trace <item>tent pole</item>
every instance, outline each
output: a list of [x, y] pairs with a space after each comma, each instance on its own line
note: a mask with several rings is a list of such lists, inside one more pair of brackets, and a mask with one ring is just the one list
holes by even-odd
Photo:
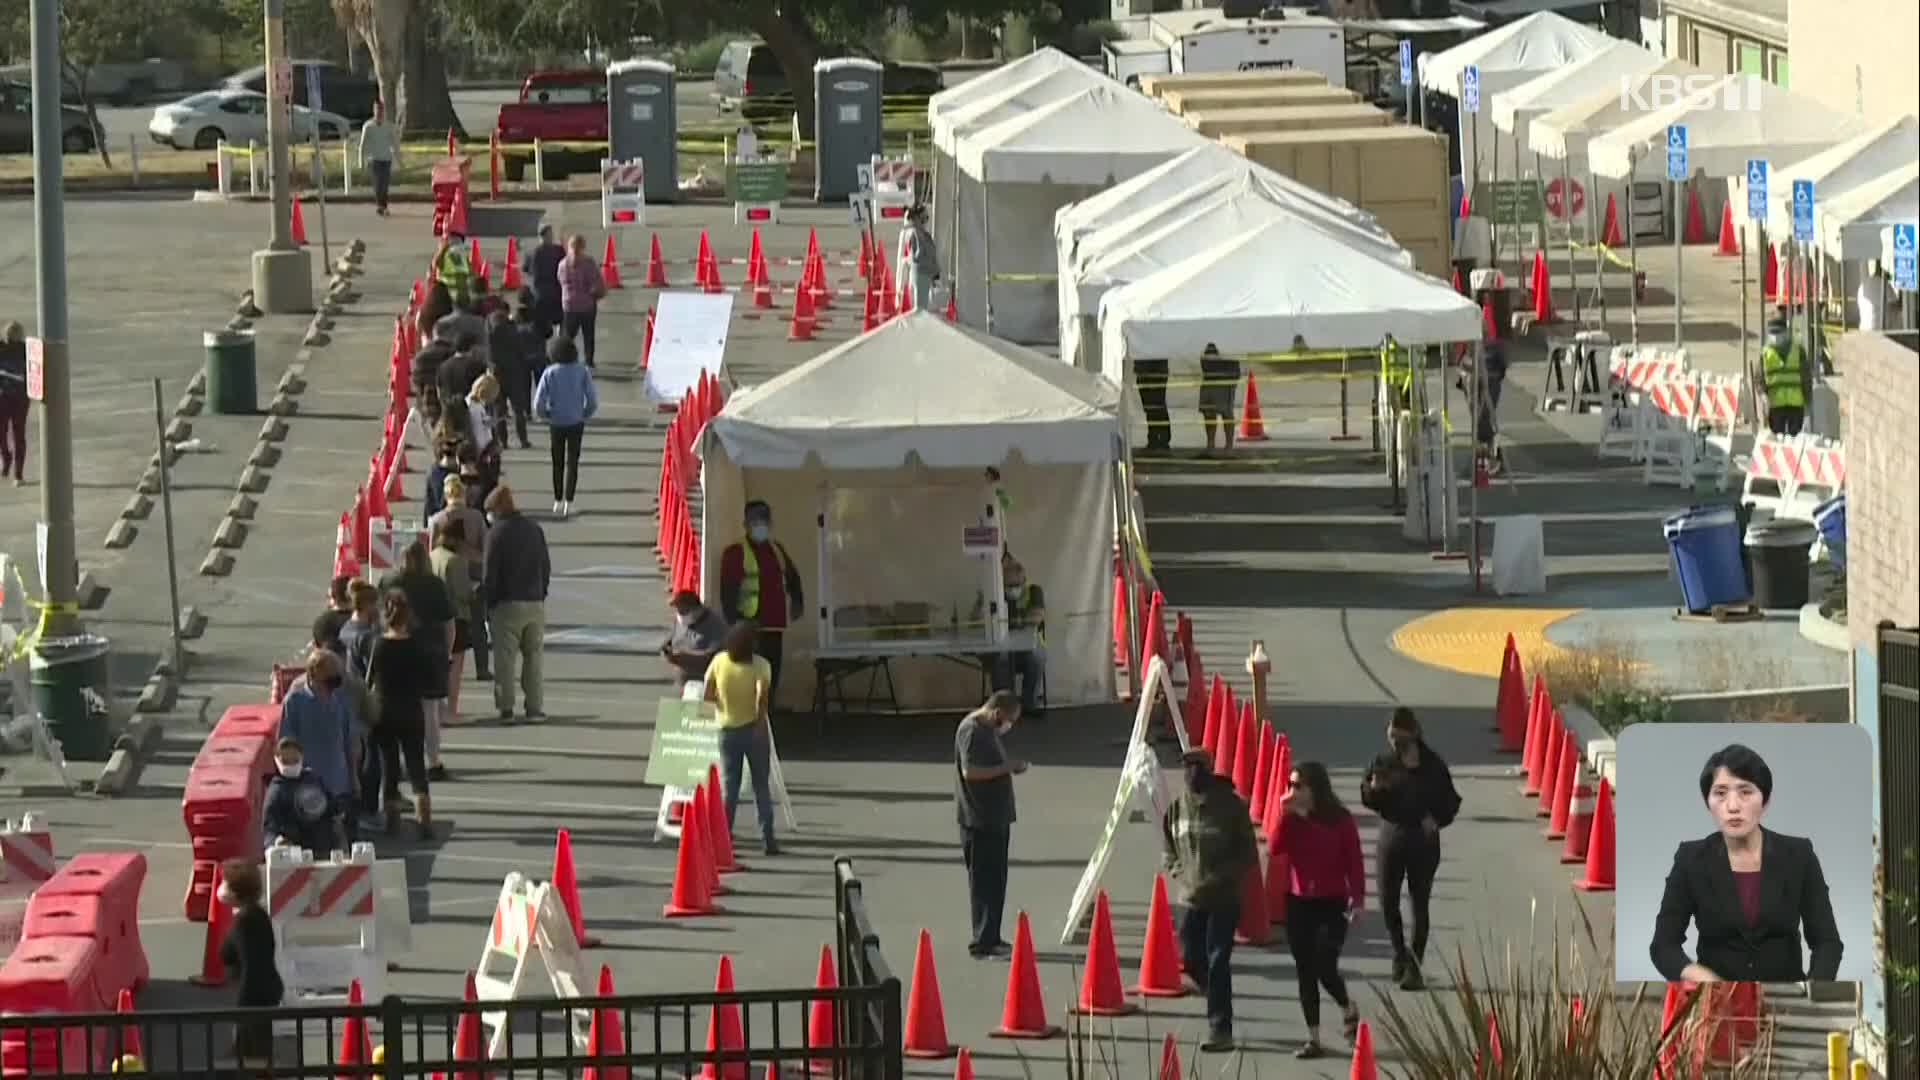
[[[1474, 478], [1470, 484], [1469, 531], [1469, 558], [1471, 562], [1473, 590], [1477, 595], [1481, 590], [1481, 552], [1478, 513], [1478, 481], [1483, 469], [1491, 469], [1494, 440], [1498, 439], [1496, 421], [1489, 397], [1484, 363], [1485, 341], [1476, 344], [1473, 350], [1474, 378], [1474, 400], [1472, 413], [1474, 426]], [[1480, 414], [1484, 409], [1489, 438], [1485, 447], [1479, 445]]]
[[[1572, 201], [1574, 189], [1570, 179], [1567, 159], [1563, 157], [1561, 163], [1562, 202], [1567, 224], [1566, 247], [1573, 290], [1574, 322], [1576, 331], [1583, 325], [1582, 304], [1574, 235], [1574, 226], [1577, 220], [1577, 214]], [[1536, 151], [1537, 170], [1540, 157]]]
[[1636, 155], [1630, 148], [1626, 184], [1626, 211], [1630, 258], [1630, 340], [1632, 345], [1637, 348], [1639, 341], [1638, 307], [1639, 303], [1639, 275], [1637, 257], [1637, 231], [1634, 208], [1636, 165]]
[[1683, 265], [1682, 260], [1684, 233], [1684, 197], [1688, 181], [1672, 181], [1673, 193], [1673, 223], [1675, 272], [1674, 291], [1674, 344], [1677, 351], [1683, 344]]
[[[1750, 330], [1748, 302], [1750, 293], [1748, 270], [1749, 254], [1752, 247], [1751, 236], [1743, 234], [1741, 238], [1740, 265], [1740, 325], [1743, 389], [1742, 393], [1743, 413], [1752, 409], [1752, 396]], [[1729, 455], [1732, 450], [1729, 442]]]
[[[1491, 222], [1492, 244], [1492, 266], [1497, 270], [1501, 264], [1501, 243], [1500, 220], [1498, 215], [1499, 207], [1500, 164], [1498, 151], [1499, 143], [1497, 128], [1493, 137], [1490, 188], [1490, 200], [1492, 205], [1488, 213]], [[1476, 115], [1476, 142], [1477, 140], [1477, 113]]]
[[987, 333], [992, 334], [992, 283], [994, 275], [991, 254], [990, 231], [990, 211], [991, 199], [987, 190], [986, 171], [983, 163], [981, 184], [982, 188], [982, 230], [984, 277], [983, 288], [984, 310], [984, 326]]
[[1605, 279], [1609, 251], [1604, 244], [1604, 227], [1600, 222], [1597, 177], [1590, 169], [1588, 188], [1589, 241], [1594, 247], [1594, 268], [1596, 288], [1600, 311], [1600, 323], [1602, 330], [1606, 329], [1609, 317]]

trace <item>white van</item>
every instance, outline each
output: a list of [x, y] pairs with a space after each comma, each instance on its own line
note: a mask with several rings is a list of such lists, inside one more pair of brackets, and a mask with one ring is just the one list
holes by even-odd
[[1151, 16], [1152, 39], [1168, 51], [1171, 74], [1272, 69], [1301, 69], [1323, 74], [1331, 87], [1346, 87], [1345, 40], [1341, 26], [1334, 19], [1275, 8], [1259, 18], [1225, 18], [1217, 8], [1158, 13]]

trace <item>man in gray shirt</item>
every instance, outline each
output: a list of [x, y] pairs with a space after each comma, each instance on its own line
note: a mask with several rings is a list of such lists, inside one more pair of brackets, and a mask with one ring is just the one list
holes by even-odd
[[673, 596], [671, 602], [675, 620], [669, 636], [662, 646], [662, 653], [674, 670], [675, 690], [681, 691], [687, 682], [703, 680], [712, 658], [722, 646], [729, 626], [717, 613], [703, 604], [698, 594], [684, 589]]
[[1027, 772], [1027, 762], [1007, 757], [1000, 739], [1013, 727], [1021, 712], [1019, 698], [1009, 691], [995, 691], [981, 707], [968, 714], [958, 726], [955, 739], [956, 809], [969, 888], [971, 919], [970, 954], [977, 959], [1004, 957], [1011, 947], [999, 936], [1007, 886], [1011, 826], [1016, 820], [1013, 776]]

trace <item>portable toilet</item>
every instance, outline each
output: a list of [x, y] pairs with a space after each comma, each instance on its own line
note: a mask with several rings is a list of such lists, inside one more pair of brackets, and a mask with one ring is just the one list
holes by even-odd
[[618, 161], [644, 160], [644, 192], [647, 203], [662, 203], [679, 200], [677, 173], [677, 117], [675, 75], [671, 64], [649, 58], [618, 61], [607, 68], [607, 79], [609, 160]]
[[836, 58], [815, 63], [815, 198], [821, 202], [841, 202], [860, 191], [858, 170], [882, 152], [882, 64], [863, 58]]

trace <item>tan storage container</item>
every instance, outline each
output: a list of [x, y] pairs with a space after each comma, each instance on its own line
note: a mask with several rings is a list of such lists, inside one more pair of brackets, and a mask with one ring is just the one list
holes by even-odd
[[1445, 137], [1406, 125], [1373, 128], [1316, 130], [1233, 135], [1222, 138], [1223, 144], [1255, 162], [1327, 194], [1342, 198], [1371, 213], [1396, 241], [1414, 255], [1417, 269], [1445, 281], [1451, 273], [1448, 155]]
[[1167, 91], [1161, 99], [1166, 108], [1177, 116], [1192, 112], [1237, 109], [1351, 104], [1360, 102], [1358, 95], [1352, 91], [1323, 85], [1319, 86], [1288, 86], [1253, 88], [1207, 88]]
[[1204, 87], [1247, 88], [1286, 86], [1308, 87], [1328, 85], [1326, 76], [1317, 71], [1286, 69], [1220, 72], [1144, 74], [1140, 76], [1141, 91], [1151, 97], [1160, 97], [1167, 91], [1196, 89]]
[[1197, 111], [1185, 114], [1183, 119], [1202, 135], [1217, 138], [1228, 135], [1322, 129], [1384, 127], [1393, 120], [1392, 115], [1371, 105], [1355, 104]]

